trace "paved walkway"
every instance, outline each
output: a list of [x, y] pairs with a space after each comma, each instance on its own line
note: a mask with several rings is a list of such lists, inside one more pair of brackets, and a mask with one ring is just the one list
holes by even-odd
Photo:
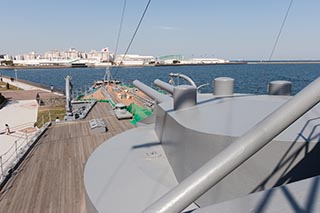
[[[35, 100], [38, 93], [39, 94], [50, 94], [50, 95], [52, 94], [41, 90], [36, 89], [38, 90], [9, 90], [1, 91], [1, 94], [7, 98], [7, 99], [12, 100]], [[54, 96], [54, 94], [51, 95]]]
[[[24, 83], [14, 81], [12, 83], [10, 79], [2, 77], [3, 81], [20, 88], [24, 90], [6, 90], [1, 92], [9, 101], [0, 111], [0, 152], [1, 160], [3, 164], [3, 169], [5, 170], [10, 167], [10, 163], [16, 159], [17, 148], [23, 148], [18, 146], [24, 146], [27, 140], [31, 138], [35, 134], [37, 130], [34, 125], [37, 119], [38, 105], [35, 99], [37, 93], [44, 92], [50, 93], [50, 91]], [[8, 135], [4, 132], [6, 131], [5, 124], [8, 124], [12, 133]]]
[[[10, 166], [11, 161], [15, 160], [16, 149], [15, 148], [15, 143], [19, 146], [25, 144], [27, 138], [31, 138], [35, 133], [38, 130], [34, 128], [34, 123], [37, 119], [38, 106], [36, 100], [10, 100], [0, 111], [0, 155], [2, 158], [2, 163], [4, 163], [4, 170]], [[10, 128], [11, 134], [7, 135], [5, 132], [5, 124], [8, 124]]]
[[[43, 91], [48, 92], [50, 93], [51, 91], [50, 90], [39, 87], [25, 83], [22, 82], [18, 80], [17, 82], [16, 80], [12, 81], [8, 78], [4, 77], [2, 77], [3, 81], [3, 82], [8, 83], [21, 89], [26, 90], [39, 90]], [[56, 92], [52, 93], [58, 95], [62, 96], [62, 94]]]

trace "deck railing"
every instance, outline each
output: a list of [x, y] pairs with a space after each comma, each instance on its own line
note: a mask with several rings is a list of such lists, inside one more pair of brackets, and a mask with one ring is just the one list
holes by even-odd
[[17, 126], [13, 127], [10, 131], [16, 135], [11, 135], [17, 138], [8, 150], [0, 156], [0, 187], [4, 182], [7, 178], [8, 178], [19, 163], [24, 158], [28, 151], [32, 148], [35, 143], [39, 138], [47, 129], [51, 124], [50, 122], [47, 122], [39, 129], [33, 134], [31, 135], [26, 134], [28, 133], [14, 133], [15, 130], [27, 127], [30, 127], [32, 123], [27, 123]]

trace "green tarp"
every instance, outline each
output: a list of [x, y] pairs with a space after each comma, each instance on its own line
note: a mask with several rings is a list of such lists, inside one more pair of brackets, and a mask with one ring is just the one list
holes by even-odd
[[136, 125], [136, 123], [152, 115], [152, 113], [153, 113], [151, 109], [142, 107], [133, 103], [131, 103], [127, 108], [128, 111], [133, 114], [133, 118], [130, 122], [134, 125]]

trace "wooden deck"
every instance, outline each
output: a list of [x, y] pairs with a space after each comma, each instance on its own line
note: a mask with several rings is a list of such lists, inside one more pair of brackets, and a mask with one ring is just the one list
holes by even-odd
[[[133, 125], [127, 120], [118, 121], [110, 112], [112, 108], [106, 103], [97, 103], [85, 120], [77, 122], [56, 124], [52, 126], [42, 137], [37, 144], [6, 185], [0, 192], [0, 212], [42, 212], [65, 212], [69, 213], [78, 212], [83, 212], [85, 206], [84, 201], [83, 171], [87, 160], [96, 147], [109, 138], [133, 127]], [[106, 133], [93, 134], [89, 128], [88, 121], [94, 118], [102, 118], [107, 122], [108, 130]]]

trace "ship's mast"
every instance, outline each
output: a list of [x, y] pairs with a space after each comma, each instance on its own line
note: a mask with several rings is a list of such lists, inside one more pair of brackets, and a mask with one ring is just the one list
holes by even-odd
[[104, 77], [104, 83], [107, 79], [108, 85], [110, 83], [111, 77], [111, 73], [108, 65], [106, 68], [106, 71]]

